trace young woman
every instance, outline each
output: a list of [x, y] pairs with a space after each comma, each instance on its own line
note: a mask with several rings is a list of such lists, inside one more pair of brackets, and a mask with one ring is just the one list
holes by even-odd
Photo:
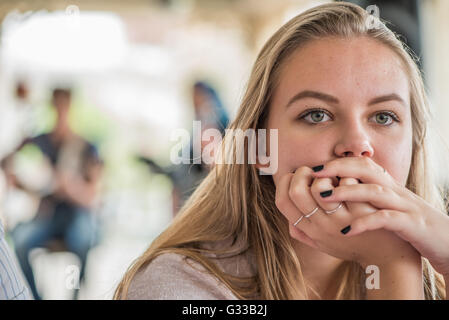
[[[297, 16], [280, 28], [263, 47], [256, 61], [239, 112], [229, 129], [276, 129], [278, 134], [277, 148], [267, 145], [270, 156], [277, 152], [278, 164], [270, 176], [259, 173], [267, 168], [259, 160], [257, 164], [246, 163], [217, 164], [185, 205], [172, 223], [126, 273], [115, 293], [115, 299], [432, 299], [442, 299], [446, 296], [444, 281], [449, 282], [449, 221], [442, 196], [432, 179], [428, 166], [426, 128], [429, 117], [428, 104], [420, 72], [405, 46], [381, 23], [374, 28], [367, 21], [370, 17], [366, 11], [353, 4], [338, 2], [315, 7]], [[367, 268], [378, 271], [380, 285], [373, 289], [366, 287]]]

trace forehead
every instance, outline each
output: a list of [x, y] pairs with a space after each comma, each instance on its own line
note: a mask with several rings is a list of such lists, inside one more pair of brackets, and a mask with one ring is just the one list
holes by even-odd
[[312, 41], [294, 52], [283, 62], [279, 75], [278, 84], [275, 90], [274, 101], [288, 99], [299, 91], [304, 89], [321, 91], [335, 96], [342, 101], [354, 100], [365, 101], [377, 96], [396, 93], [409, 103], [409, 81], [400, 59], [392, 50], [385, 45], [375, 40], [363, 37], [346, 39], [338, 38], [328, 38]]

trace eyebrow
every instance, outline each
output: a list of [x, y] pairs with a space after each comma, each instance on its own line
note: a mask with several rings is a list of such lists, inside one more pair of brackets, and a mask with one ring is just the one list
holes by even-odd
[[[291, 104], [301, 99], [308, 98], [313, 98], [321, 100], [330, 103], [335, 104], [339, 104], [339, 100], [335, 97], [328, 94], [316, 91], [306, 90], [300, 92], [291, 98], [286, 106], [287, 109]], [[406, 106], [405, 102], [396, 92], [391, 94], [384, 95], [372, 99], [368, 102], [368, 106], [387, 101], [395, 100]]]

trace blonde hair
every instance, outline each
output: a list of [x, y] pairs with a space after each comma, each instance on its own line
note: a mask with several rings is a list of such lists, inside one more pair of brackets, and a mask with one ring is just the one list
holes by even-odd
[[[138, 258], [125, 274], [114, 295], [114, 299], [126, 299], [128, 288], [135, 274], [161, 253], [178, 253], [199, 262], [230, 289], [239, 299], [249, 299], [256, 296], [261, 299], [308, 299], [308, 294], [304, 288], [309, 287], [301, 272], [301, 264], [293, 248], [287, 221], [275, 206], [275, 187], [271, 176], [259, 175], [253, 164], [233, 164], [215, 166], [184, 205], [169, 227], [154, 241], [142, 256]], [[346, 38], [364, 36], [379, 41], [394, 51], [401, 60], [410, 80], [410, 96], [413, 132], [412, 146], [413, 150], [411, 165], [406, 187], [443, 211], [446, 209], [442, 196], [429, 172], [427, 154], [426, 129], [430, 113], [422, 77], [413, 54], [383, 23], [377, 28], [370, 28], [366, 21], [368, 13], [357, 5], [341, 2], [317, 6], [298, 15], [285, 24], [268, 40], [257, 57], [238, 113], [230, 128], [243, 130], [261, 128], [268, 116], [270, 100], [278, 79], [280, 68], [287, 57], [307, 42], [326, 37]], [[240, 237], [254, 252], [257, 274], [252, 277], [239, 278], [225, 273], [203, 254], [198, 244]], [[347, 261], [342, 264], [339, 277], [340, 285], [335, 299], [362, 299], [364, 292], [364, 271], [355, 262]], [[426, 299], [442, 299], [445, 295], [443, 277], [435, 272], [427, 260], [423, 258], [424, 289]]]

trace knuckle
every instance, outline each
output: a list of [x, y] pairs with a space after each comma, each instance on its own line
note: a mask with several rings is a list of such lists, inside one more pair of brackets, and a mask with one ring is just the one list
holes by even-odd
[[421, 215], [419, 215], [416, 219], [418, 222], [418, 226], [422, 229], [420, 230], [425, 230], [429, 228], [429, 222], [427, 218]]
[[402, 198], [398, 193], [393, 191], [393, 192], [390, 193], [392, 197], [392, 201], [397, 202], [399, 202], [397, 203], [401, 202]]
[[385, 190], [383, 186], [375, 184], [374, 184], [370, 186], [371, 190], [371, 192], [377, 195], [384, 193]]
[[290, 198], [297, 198], [301, 197], [303, 193], [301, 188], [298, 186], [296, 186], [289, 189], [288, 194]]
[[303, 167], [300, 167], [295, 171], [301, 175], [305, 175], [310, 174], [312, 174], [310, 173], [314, 171], [310, 168], [306, 166], [301, 166]]
[[359, 182], [358, 183], [357, 179], [349, 177], [345, 177], [340, 180], [339, 185], [344, 186], [358, 184]]
[[381, 210], [379, 213], [380, 218], [383, 220], [387, 220], [389, 219], [391, 215], [389, 211], [387, 210]]
[[279, 195], [278, 194], [275, 198], [275, 204], [277, 208], [281, 211], [283, 211], [285, 207], [285, 197], [283, 197]]
[[319, 187], [326, 187], [330, 184], [332, 183], [332, 179], [327, 177], [322, 177], [324, 178], [319, 178], [315, 179], [315, 184]]
[[328, 190], [332, 184], [332, 179], [327, 177], [323, 177], [325, 178], [315, 178], [311, 186], [311, 191], [317, 193], [315, 192], [321, 191]]

